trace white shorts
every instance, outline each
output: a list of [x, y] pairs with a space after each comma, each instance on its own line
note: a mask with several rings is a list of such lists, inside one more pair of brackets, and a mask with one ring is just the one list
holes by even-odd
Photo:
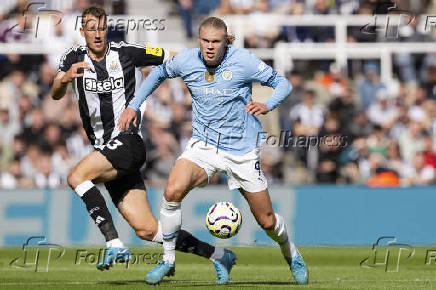
[[[209, 183], [210, 180], [216, 172], [221, 172], [226, 173], [228, 180], [228, 186], [230, 190], [241, 188], [248, 192], [259, 192], [267, 188], [267, 181], [260, 167], [261, 162], [260, 157], [260, 148], [257, 148], [243, 155], [234, 155], [218, 149], [213, 146], [197, 139], [191, 138], [182, 154], [178, 159], [184, 158], [193, 162], [205, 170], [207, 174]], [[205, 186], [206, 184], [201, 185]]]

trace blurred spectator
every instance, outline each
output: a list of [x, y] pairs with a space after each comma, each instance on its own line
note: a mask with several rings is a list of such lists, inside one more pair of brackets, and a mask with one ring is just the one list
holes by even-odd
[[339, 175], [339, 159], [343, 146], [340, 134], [339, 133], [340, 125], [338, 120], [334, 117], [328, 116], [325, 121], [324, 125], [320, 132], [321, 137], [319, 141], [319, 163], [317, 173], [317, 182], [322, 183], [336, 183], [338, 179]]
[[32, 143], [36, 142], [40, 144], [41, 142], [42, 144], [43, 133], [45, 125], [45, 119], [43, 114], [41, 110], [39, 109], [35, 109], [31, 112], [31, 116], [29, 121], [25, 122], [24, 126], [25, 126], [22, 134], [25, 139], [26, 143]]
[[424, 160], [424, 156], [423, 152], [417, 152], [413, 157], [411, 164], [405, 167], [405, 178], [404, 183], [407, 185], [427, 185], [434, 181], [435, 175], [435, 170], [432, 166], [425, 165]]
[[402, 177], [406, 176], [405, 175], [404, 169], [405, 165], [401, 156], [398, 142], [394, 140], [390, 140], [387, 146], [386, 151], [386, 155], [387, 161], [386, 165], [387, 169], [391, 170], [397, 173]]
[[312, 90], [307, 90], [304, 94], [302, 102], [296, 105], [290, 112], [290, 117], [293, 122], [293, 129], [295, 135], [300, 136], [317, 136], [320, 129], [324, 121], [323, 116], [323, 112], [320, 106], [314, 104], [315, 92]]
[[413, 158], [417, 152], [421, 152], [424, 148], [424, 140], [422, 132], [422, 127], [418, 122], [410, 121], [407, 128], [399, 137], [399, 143], [400, 147], [401, 155], [404, 159], [406, 163], [411, 164]]
[[317, 163], [317, 148], [313, 148], [311, 145], [311, 137], [317, 137], [324, 120], [323, 112], [320, 106], [314, 104], [315, 93], [311, 90], [307, 90], [304, 95], [301, 103], [296, 105], [290, 112], [290, 117], [293, 124], [293, 135], [298, 137], [298, 140], [303, 140], [304, 142], [299, 141], [295, 147], [296, 152], [299, 159], [308, 168], [312, 171], [316, 169]]
[[302, 75], [296, 72], [292, 72], [287, 75], [288, 80], [292, 85], [292, 91], [290, 95], [282, 102], [278, 108], [279, 113], [280, 125], [281, 129], [285, 131], [290, 131], [291, 127], [291, 121], [290, 112], [294, 106], [301, 102], [304, 94], [303, 81]]
[[348, 130], [351, 138], [355, 138], [359, 136], [368, 136], [372, 131], [373, 126], [370, 121], [369, 123], [365, 110], [361, 108], [357, 108], [354, 115], [351, 123], [349, 123]]
[[374, 125], [373, 132], [368, 136], [367, 143], [371, 154], [372, 153], [377, 153], [384, 157], [386, 156], [386, 150], [389, 142], [387, 137], [383, 128], [378, 125]]
[[432, 65], [428, 67], [427, 72], [427, 78], [425, 83], [424, 84], [427, 94], [427, 98], [429, 99], [436, 100], [436, 65]]
[[251, 28], [247, 35], [249, 35], [248, 40], [246, 43], [248, 47], [261, 47], [265, 48], [273, 46], [273, 42], [277, 37], [279, 32], [274, 20], [272, 16], [269, 12], [269, 4], [267, 0], [257, 0], [255, 4], [254, 9], [250, 15], [249, 18], [251, 26], [249, 27]]
[[329, 111], [338, 118], [340, 126], [340, 132], [347, 134], [351, 133], [350, 132], [350, 127], [353, 123], [353, 118], [356, 113], [355, 111], [354, 98], [354, 94], [351, 88], [348, 88], [343, 91], [341, 95], [335, 98], [329, 105]]
[[193, 4], [193, 0], [178, 0], [179, 11], [184, 23], [186, 37], [189, 39], [193, 38], [192, 23]]
[[368, 118], [372, 123], [380, 126], [386, 129], [390, 129], [394, 123], [397, 117], [398, 113], [397, 107], [392, 104], [392, 100], [389, 97], [385, 89], [380, 89], [376, 94], [377, 102], [371, 105], [368, 110]]
[[347, 80], [343, 75], [341, 67], [337, 64], [335, 63], [331, 63], [329, 67], [329, 72], [325, 74], [318, 79], [318, 83], [330, 93], [331, 95], [336, 96], [344, 95], [347, 87]]
[[15, 120], [11, 120], [8, 108], [0, 108], [0, 135], [2, 139], [2, 144], [7, 145], [13, 144], [12, 143], [13, 137], [19, 133], [20, 128], [19, 123], [18, 124]]
[[361, 100], [362, 106], [366, 109], [376, 101], [375, 97], [378, 91], [385, 88], [383, 84], [379, 82], [377, 74], [377, 66], [372, 63], [365, 63], [364, 68], [365, 78], [363, 82], [359, 84], [358, 88]]
[[52, 170], [51, 159], [49, 154], [41, 154], [37, 162], [37, 171], [34, 175], [34, 181], [37, 188], [58, 188], [61, 184], [61, 179], [60, 175], [56, 172]]
[[423, 153], [424, 161], [424, 166], [429, 166], [435, 169], [436, 169], [436, 147], [434, 143], [433, 139], [431, 135], [426, 135], [424, 139]]

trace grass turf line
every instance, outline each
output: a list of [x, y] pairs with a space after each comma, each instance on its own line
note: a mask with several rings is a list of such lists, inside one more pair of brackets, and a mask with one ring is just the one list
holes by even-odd
[[[300, 248], [301, 252], [309, 266], [310, 272], [310, 282], [308, 286], [299, 286], [294, 283], [287, 265], [281, 256], [278, 247], [240, 247], [231, 249], [238, 255], [237, 265], [233, 269], [231, 275], [231, 283], [227, 285], [214, 285], [216, 278], [213, 264], [208, 260], [188, 254], [177, 253], [176, 273], [175, 277], [167, 278], [157, 287], [177, 289], [250, 289], [277, 289], [292, 288], [313, 289], [427, 289], [436, 288], [436, 259], [430, 256], [436, 256], [436, 248], [416, 248], [413, 256], [407, 259], [407, 253], [400, 254], [398, 272], [395, 272], [398, 259], [398, 250], [392, 249], [387, 273], [384, 265], [373, 267], [361, 267], [360, 262], [368, 257], [374, 258], [371, 247], [351, 248]], [[144, 276], [155, 264], [159, 258], [160, 248], [131, 248], [137, 259], [129, 264], [127, 269], [125, 264], [116, 265], [109, 271], [100, 272], [95, 267], [98, 248], [65, 248], [65, 255], [56, 260], [57, 252], [52, 253], [52, 259], [48, 266], [48, 272], [35, 272], [35, 266], [30, 264], [34, 261], [36, 252], [29, 249], [26, 268], [16, 268], [23, 265], [23, 252], [21, 248], [0, 248], [0, 289], [129, 289], [158, 288], [144, 284]], [[39, 270], [44, 271], [47, 265], [48, 251], [40, 250]], [[386, 252], [380, 249], [378, 262], [383, 262]], [[16, 257], [22, 257], [15, 263], [15, 267], [9, 264]], [[427, 250], [435, 250], [435, 255], [430, 252], [427, 256]]]

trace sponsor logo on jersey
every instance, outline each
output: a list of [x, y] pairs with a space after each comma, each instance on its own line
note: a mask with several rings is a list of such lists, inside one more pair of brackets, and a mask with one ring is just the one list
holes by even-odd
[[116, 89], [124, 88], [124, 81], [123, 77], [117, 78], [115, 78], [111, 77], [107, 79], [102, 81], [97, 81], [96, 79], [92, 78], [85, 78], [84, 81], [84, 86], [86, 91], [89, 91], [99, 93], [105, 93], [110, 92]]
[[194, 94], [213, 95], [232, 95], [235, 91], [235, 89], [231, 88], [191, 88], [191, 90]]
[[163, 49], [161, 48], [155, 48], [147, 45], [146, 48], [146, 54], [152, 55], [156, 56], [161, 57], [163, 53]]

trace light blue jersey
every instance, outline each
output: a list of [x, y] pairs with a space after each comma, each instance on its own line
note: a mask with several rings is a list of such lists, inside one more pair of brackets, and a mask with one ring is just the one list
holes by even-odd
[[182, 50], [179, 54], [153, 70], [137, 92], [135, 97], [128, 105], [137, 110], [148, 95], [166, 78], [181, 77], [185, 82], [192, 96], [193, 116], [193, 137], [203, 141], [221, 150], [237, 155], [242, 155], [253, 150], [260, 145], [261, 141], [265, 134], [259, 120], [245, 111], [246, 104], [252, 100], [252, 82], [259, 82], [264, 85], [274, 88], [274, 92], [265, 103], [270, 111], [281, 103], [291, 93], [291, 86], [289, 82], [257, 57], [247, 50], [229, 46], [222, 61], [217, 67], [211, 68], [205, 65], [199, 48]]

